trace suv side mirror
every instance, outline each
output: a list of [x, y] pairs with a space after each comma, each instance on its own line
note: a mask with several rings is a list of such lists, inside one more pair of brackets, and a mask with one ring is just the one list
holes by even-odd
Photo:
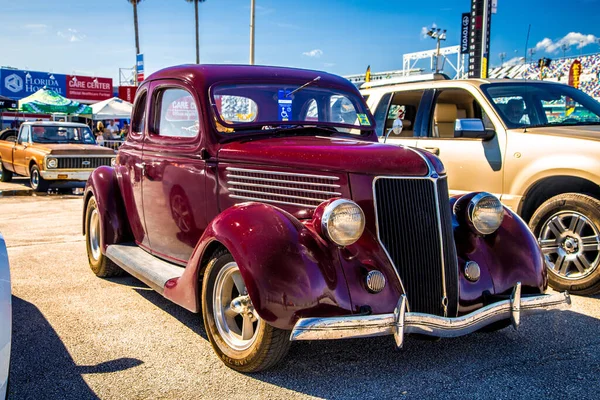
[[477, 139], [488, 140], [494, 137], [496, 131], [486, 129], [482, 120], [474, 118], [469, 118], [465, 119], [457, 119], [455, 123], [455, 127], [454, 138], [470, 138]]

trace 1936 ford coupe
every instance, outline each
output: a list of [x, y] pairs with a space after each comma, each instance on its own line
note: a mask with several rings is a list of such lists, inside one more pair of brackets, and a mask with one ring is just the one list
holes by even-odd
[[498, 329], [512, 324], [517, 328], [521, 315], [569, 306], [568, 293], [546, 295], [547, 280], [545, 259], [526, 224], [489, 193], [475, 193], [449, 198], [444, 166], [434, 155], [415, 149], [377, 143], [373, 119], [356, 88], [343, 78], [321, 72], [273, 67], [200, 65], [172, 67], [151, 75], [137, 90], [130, 133], [119, 150], [115, 167], [99, 167], [89, 178], [84, 196], [83, 226], [90, 268], [100, 277], [119, 275], [124, 269], [167, 298], [193, 312], [202, 312], [206, 333], [214, 349], [227, 366], [246, 373], [269, 368], [284, 357], [291, 341], [392, 335], [401, 348], [405, 334], [416, 333], [439, 337], [461, 336], [481, 329]]

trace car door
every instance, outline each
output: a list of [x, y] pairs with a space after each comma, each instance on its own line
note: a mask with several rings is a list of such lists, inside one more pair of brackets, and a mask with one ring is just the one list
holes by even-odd
[[134, 238], [137, 244], [148, 250], [151, 248], [146, 231], [144, 219], [144, 211], [142, 193], [142, 178], [144, 173], [143, 162], [143, 139], [147, 131], [148, 95], [148, 84], [144, 84], [138, 91], [134, 101], [130, 132], [125, 141], [119, 148], [117, 168], [119, 180], [118, 181]]
[[[380, 142], [390, 144], [416, 147], [417, 141], [414, 127], [417, 121], [417, 116], [424, 90], [409, 90], [407, 91], [392, 91], [385, 93], [377, 100], [371, 99], [375, 103], [372, 108], [376, 124], [376, 131]], [[395, 120], [401, 120], [403, 128], [400, 134], [395, 134], [392, 129]]]
[[148, 129], [148, 134], [144, 139], [143, 162], [145, 171], [142, 185], [145, 222], [152, 253], [160, 257], [182, 264], [186, 263], [206, 226], [205, 187], [206, 162], [202, 157], [202, 138], [200, 134], [200, 123], [199, 102], [194, 90], [185, 83], [175, 80], [163, 80], [152, 86], [150, 119]]
[[[473, 191], [487, 191], [500, 197], [503, 192], [502, 172], [505, 147], [505, 136], [501, 126], [491, 121], [488, 105], [479, 93], [474, 89], [461, 88], [453, 87], [433, 90], [425, 97], [432, 100], [425, 109], [422, 118], [421, 129], [417, 143], [417, 147], [431, 152], [439, 156], [447, 171], [450, 194], [460, 194]], [[496, 134], [488, 140], [469, 138], [454, 138], [454, 131], [456, 119], [473, 118], [482, 119], [486, 128], [494, 130]]]
[[28, 166], [29, 161], [29, 157], [27, 157], [27, 148], [31, 145], [30, 140], [30, 127], [31, 126], [27, 125], [22, 126], [18, 136], [17, 141], [14, 146], [12, 155], [13, 159], [14, 172], [20, 175], [29, 175]]

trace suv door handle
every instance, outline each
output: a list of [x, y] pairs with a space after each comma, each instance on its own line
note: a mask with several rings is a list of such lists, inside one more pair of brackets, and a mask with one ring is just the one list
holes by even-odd
[[430, 152], [436, 155], [439, 155], [440, 153], [440, 151], [438, 147], [424, 147], [425, 150]]

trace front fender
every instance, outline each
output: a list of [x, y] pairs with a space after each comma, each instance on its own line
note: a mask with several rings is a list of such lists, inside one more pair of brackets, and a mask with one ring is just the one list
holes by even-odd
[[[523, 220], [515, 213], [504, 206], [504, 217], [501, 225], [497, 231], [489, 235], [483, 236], [475, 233], [465, 221], [465, 206], [476, 193], [472, 193], [459, 198], [452, 198], [451, 203], [456, 217], [454, 233], [458, 257], [459, 273], [460, 298], [459, 313], [464, 314], [489, 303], [488, 295], [504, 295], [510, 293], [517, 282], [521, 282], [524, 294], [543, 293], [547, 288], [547, 273], [544, 256], [535, 238]], [[464, 267], [467, 261], [475, 261], [481, 268], [481, 278], [476, 282], [472, 282], [467, 279], [464, 272]], [[456, 201], [460, 203], [455, 206]]]
[[125, 242], [133, 241], [133, 236], [130, 229], [125, 209], [114, 168], [105, 166], [101, 166], [93, 171], [87, 181], [84, 193], [84, 203], [82, 221], [82, 226], [83, 234], [85, 234], [85, 219], [88, 203], [91, 196], [94, 196], [97, 204], [102, 226], [102, 244], [101, 248], [104, 253], [108, 245]]
[[178, 280], [170, 282], [165, 287], [164, 296], [192, 311], [199, 312], [199, 275], [205, 266], [212, 244], [218, 242], [230, 252], [238, 265], [254, 307], [262, 318], [272, 326], [282, 329], [291, 329], [298, 319], [306, 316], [317, 317], [347, 315], [353, 312], [347, 285], [339, 261], [337, 249], [333, 251], [312, 229], [281, 209], [261, 203], [244, 203], [230, 207], [214, 219], [206, 229], [195, 249], [184, 273]]

